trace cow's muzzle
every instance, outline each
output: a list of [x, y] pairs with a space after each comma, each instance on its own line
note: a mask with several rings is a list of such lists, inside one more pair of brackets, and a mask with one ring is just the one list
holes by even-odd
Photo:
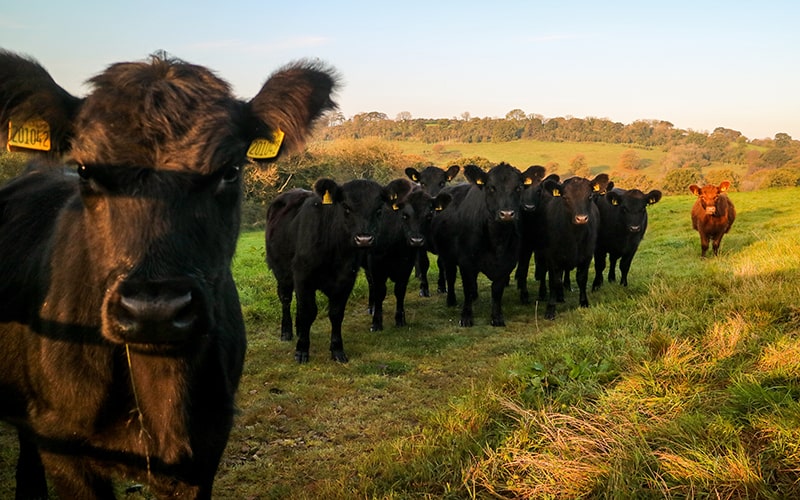
[[579, 225], [583, 225], [588, 223], [589, 221], [589, 216], [585, 214], [580, 214], [575, 216], [573, 220], [574, 224]]
[[198, 336], [208, 334], [210, 322], [210, 315], [207, 302], [200, 288], [190, 278], [154, 281], [123, 281], [107, 297], [103, 315], [104, 331], [110, 339], [121, 343], [142, 344], [167, 344], [184, 342]]
[[371, 235], [367, 234], [358, 234], [353, 237], [353, 241], [356, 247], [371, 247], [374, 243], [375, 238]]
[[497, 216], [499, 221], [504, 222], [511, 222], [515, 220], [516, 216], [516, 210], [499, 210]]

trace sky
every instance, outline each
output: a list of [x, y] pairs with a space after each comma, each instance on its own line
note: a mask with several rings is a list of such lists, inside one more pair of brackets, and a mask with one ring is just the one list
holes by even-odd
[[274, 70], [298, 58], [320, 59], [336, 68], [344, 83], [335, 100], [346, 119], [363, 112], [381, 112], [393, 119], [405, 111], [415, 118], [501, 117], [516, 109], [545, 117], [603, 118], [626, 124], [639, 120], [665, 120], [682, 129], [708, 133], [719, 127], [737, 130], [750, 139], [772, 138], [779, 132], [800, 140], [800, 2], [795, 0], [731, 1], [600, 1], [406, 0], [402, 2], [358, 1], [190, 1], [42, 0], [30, 2], [4, 0], [0, 9], [0, 48], [32, 56], [48, 69], [56, 82], [77, 97], [90, 91], [84, 82], [115, 62], [145, 59], [159, 49], [192, 63], [206, 65], [231, 84], [237, 97], [250, 99]]

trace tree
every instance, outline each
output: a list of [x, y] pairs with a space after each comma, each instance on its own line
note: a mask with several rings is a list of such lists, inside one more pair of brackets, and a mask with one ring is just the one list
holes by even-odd
[[642, 165], [641, 160], [637, 151], [633, 149], [626, 149], [621, 155], [617, 166], [622, 169], [629, 170], [638, 170]]
[[467, 111], [466, 111], [461, 114], [461, 119], [464, 121], [469, 121], [471, 117], [471, 114]]
[[527, 119], [527, 115], [522, 110], [517, 108], [510, 111], [505, 115], [505, 120], [512, 120], [521, 121]]
[[395, 121], [408, 121], [412, 120], [412, 115], [410, 112], [406, 111], [401, 111], [401, 112], [397, 114]]
[[697, 170], [690, 168], [678, 168], [672, 170], [667, 173], [664, 180], [663, 189], [667, 194], [686, 194], [688, 191], [688, 187], [692, 184], [696, 184], [700, 182], [700, 176]]

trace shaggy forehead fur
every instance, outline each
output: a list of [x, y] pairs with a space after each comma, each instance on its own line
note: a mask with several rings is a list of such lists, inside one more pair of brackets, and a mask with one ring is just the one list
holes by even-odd
[[239, 128], [243, 126], [244, 104], [231, 97], [229, 85], [206, 68], [177, 60], [154, 56], [149, 62], [130, 62], [111, 65], [107, 70], [90, 80], [93, 91], [85, 98], [75, 124], [71, 155], [78, 163], [146, 167], [161, 169], [189, 171], [206, 174], [243, 155], [244, 145]]

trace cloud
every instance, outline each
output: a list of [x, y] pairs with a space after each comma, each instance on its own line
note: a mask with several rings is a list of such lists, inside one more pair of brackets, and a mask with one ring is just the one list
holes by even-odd
[[197, 50], [218, 51], [245, 53], [274, 53], [311, 47], [317, 47], [329, 44], [331, 39], [321, 36], [307, 36], [303, 37], [294, 37], [267, 43], [254, 43], [237, 39], [225, 40], [220, 40], [190, 44], [188, 48]]

